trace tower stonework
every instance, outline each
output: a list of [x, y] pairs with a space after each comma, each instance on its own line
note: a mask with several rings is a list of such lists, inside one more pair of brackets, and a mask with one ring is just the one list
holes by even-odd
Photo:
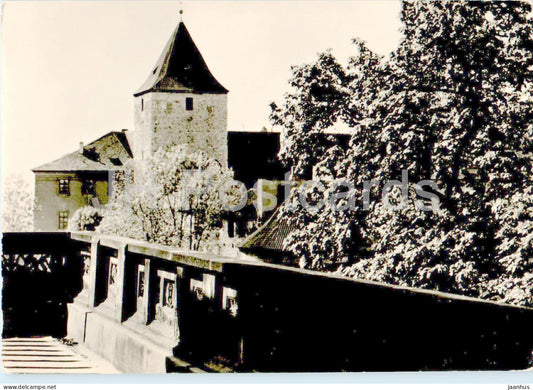
[[160, 148], [174, 144], [187, 144], [191, 151], [202, 151], [217, 159], [223, 166], [227, 166], [227, 91], [212, 75], [182, 21], [180, 22], [167, 44], [146, 82], [134, 95], [135, 129], [133, 151], [135, 160], [142, 160], [149, 157]]

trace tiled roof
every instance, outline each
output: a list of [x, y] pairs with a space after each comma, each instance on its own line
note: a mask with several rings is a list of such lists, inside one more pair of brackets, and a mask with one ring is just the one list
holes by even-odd
[[83, 154], [78, 151], [66, 155], [58, 159], [33, 169], [34, 172], [54, 172], [77, 171], [107, 171], [119, 168], [132, 158], [131, 148], [124, 132], [111, 132], [83, 147]]
[[146, 81], [133, 96], [138, 96], [148, 92], [187, 92], [210, 93], [226, 93], [228, 92], [213, 76], [207, 66], [200, 52], [196, 46], [183, 22], [180, 22], [178, 26], [170, 38], [150, 75]]
[[260, 228], [245, 239], [239, 247], [243, 252], [250, 253], [267, 250], [272, 251], [286, 252], [283, 248], [283, 243], [285, 239], [295, 228], [287, 219], [282, 217], [280, 212], [281, 208], [280, 206], [273, 214]]

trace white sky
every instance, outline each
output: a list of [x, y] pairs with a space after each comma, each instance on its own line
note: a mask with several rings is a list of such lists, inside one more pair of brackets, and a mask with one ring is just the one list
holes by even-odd
[[[1, 155], [2, 175], [16, 172], [31, 180], [30, 169], [76, 150], [80, 141], [87, 143], [110, 131], [125, 128], [133, 130], [133, 93], [145, 80], [179, 19], [179, 1], [45, 1], [33, 2], [9, 1], [2, 4], [2, 36]], [[351, 38], [358, 37], [364, 39], [372, 50], [385, 55], [395, 48], [400, 37], [399, 1], [195, 1], [183, 1], [185, 23], [215, 77], [229, 90], [228, 130], [259, 130], [264, 126], [268, 126], [269, 103], [274, 100], [279, 101], [287, 89], [291, 66], [313, 61], [317, 53], [329, 48], [343, 62], [352, 54]]]

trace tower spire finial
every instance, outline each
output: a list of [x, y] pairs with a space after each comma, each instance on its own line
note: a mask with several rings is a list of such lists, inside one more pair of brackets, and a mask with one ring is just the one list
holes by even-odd
[[183, 20], [183, 5], [181, 0], [179, 2], [179, 6], [180, 22], [184, 21]]

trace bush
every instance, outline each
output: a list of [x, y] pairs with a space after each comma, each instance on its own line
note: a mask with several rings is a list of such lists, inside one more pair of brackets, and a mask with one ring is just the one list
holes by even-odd
[[91, 206], [86, 206], [77, 210], [73, 215], [69, 221], [68, 230], [79, 231], [95, 231], [100, 224], [103, 218], [103, 214], [100, 210], [95, 208]]

